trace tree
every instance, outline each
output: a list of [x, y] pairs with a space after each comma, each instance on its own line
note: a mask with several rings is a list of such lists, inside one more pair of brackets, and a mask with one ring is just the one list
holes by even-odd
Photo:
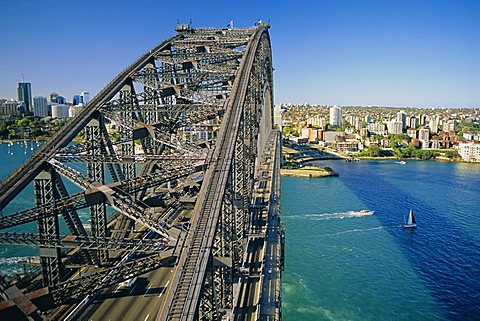
[[293, 131], [292, 127], [288, 126], [284, 126], [286, 127], [283, 127], [283, 133], [284, 135], [288, 135], [293, 134], [294, 130]]
[[379, 146], [377, 145], [373, 145], [368, 148], [368, 153], [370, 157], [380, 157], [381, 155], [381, 150]]

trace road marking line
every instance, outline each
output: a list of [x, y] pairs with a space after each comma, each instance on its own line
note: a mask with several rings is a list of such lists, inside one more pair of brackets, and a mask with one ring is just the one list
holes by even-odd
[[144, 292], [144, 296], [147, 294], [150, 289], [152, 285], [150, 285], [147, 289], [145, 293]]
[[169, 280], [164, 287], [164, 288], [161, 293], [160, 293], [158, 297], [160, 298], [165, 292], [170, 281], [171, 280]]
[[129, 293], [130, 294], [133, 292], [137, 285], [135, 285], [131, 290]]
[[150, 314], [148, 314], [145, 319], [144, 321], [148, 321], [146, 320], [148, 319]]

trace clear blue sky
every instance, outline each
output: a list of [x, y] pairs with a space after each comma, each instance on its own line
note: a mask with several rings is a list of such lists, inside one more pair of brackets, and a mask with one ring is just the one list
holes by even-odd
[[70, 100], [74, 94], [87, 89], [94, 95], [136, 58], [164, 39], [172, 36], [177, 19], [185, 23], [192, 19], [194, 27], [224, 27], [232, 18], [238, 27], [251, 26], [257, 19], [270, 20], [275, 72], [275, 102], [312, 103], [347, 105], [354, 104], [359, 105], [480, 107], [480, 1], [405, 0], [357, 1], [334, 0], [286, 1], [204, 1], [185, 1], [25, 0], [0, 0], [0, 98], [16, 98], [16, 85], [24, 72], [25, 80], [32, 82], [32, 94], [46, 96], [54, 90]]

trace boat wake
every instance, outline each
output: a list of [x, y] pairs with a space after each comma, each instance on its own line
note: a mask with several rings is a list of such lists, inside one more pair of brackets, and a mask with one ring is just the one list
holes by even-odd
[[380, 227], [376, 227], [364, 229], [353, 229], [339, 232], [335, 233], [330, 233], [318, 235], [321, 237], [337, 236], [346, 234], [350, 234], [361, 233], [370, 231], [379, 230], [383, 229], [383, 226], [378, 226]]
[[373, 215], [374, 211], [364, 210], [360, 211], [351, 211], [336, 213], [313, 214], [301, 215], [286, 216], [285, 218], [292, 219], [305, 219], [314, 221], [321, 220], [341, 219], [350, 218], [355, 218]]

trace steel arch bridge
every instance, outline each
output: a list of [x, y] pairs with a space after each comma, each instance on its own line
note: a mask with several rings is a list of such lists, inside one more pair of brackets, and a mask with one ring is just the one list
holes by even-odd
[[[89, 102], [87, 106], [0, 184], [0, 209], [4, 209], [28, 185], [33, 184], [35, 206], [18, 212], [3, 214], [0, 219], [0, 229], [8, 229], [35, 221], [39, 233], [0, 232], [0, 244], [35, 246], [39, 249], [39, 273], [27, 275], [13, 283], [2, 275], [0, 285], [4, 302], [0, 302], [0, 309], [19, 311], [33, 319], [45, 317], [44, 311], [67, 311], [90, 296], [109, 291], [121, 282], [165, 266], [171, 267], [173, 272], [162, 305], [158, 308], [157, 318], [164, 320], [216, 320], [227, 317], [233, 319], [240, 306], [241, 292], [239, 285], [244, 279], [248, 242], [253, 233], [260, 233], [265, 222], [255, 221], [252, 208], [261, 208], [260, 213], [266, 213], [273, 192], [269, 192], [262, 204], [256, 204], [255, 196], [260, 167], [268, 154], [278, 159], [278, 132], [273, 125], [273, 97], [272, 56], [267, 23], [252, 28], [210, 29], [194, 29], [188, 25], [177, 25], [177, 34], [150, 50], [130, 65]], [[89, 209], [89, 227], [81, 221], [78, 210]], [[61, 226], [66, 226], [68, 236], [61, 233]], [[72, 194], [72, 183], [78, 191]]]

